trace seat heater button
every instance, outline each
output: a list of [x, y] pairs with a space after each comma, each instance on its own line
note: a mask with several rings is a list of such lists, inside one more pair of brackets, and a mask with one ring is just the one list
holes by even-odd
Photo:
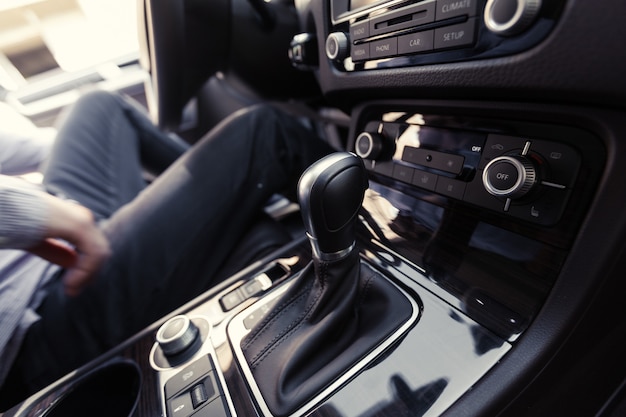
[[435, 191], [438, 178], [438, 175], [426, 171], [420, 170], [415, 170], [413, 177], [412, 184], [417, 186], [428, 190]]

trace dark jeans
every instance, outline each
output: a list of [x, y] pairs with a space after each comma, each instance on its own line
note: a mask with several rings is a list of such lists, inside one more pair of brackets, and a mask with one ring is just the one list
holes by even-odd
[[[306, 167], [331, 150], [293, 118], [271, 107], [259, 106], [237, 113], [222, 123], [186, 152], [184, 146], [171, 141], [134, 108], [118, 97], [97, 92], [81, 99], [65, 122], [45, 173], [45, 185], [53, 192], [60, 193], [89, 207], [103, 222], [102, 227], [110, 242], [113, 254], [101, 271], [95, 283], [73, 299], [64, 295], [59, 279], [48, 287], [49, 293], [38, 311], [42, 318], [29, 331], [0, 397], [20, 395], [39, 389], [111, 348], [212, 286], [214, 276], [269, 197], [287, 188], [294, 188], [301, 173]], [[156, 172], [169, 167], [147, 187], [142, 175], [142, 160]]]

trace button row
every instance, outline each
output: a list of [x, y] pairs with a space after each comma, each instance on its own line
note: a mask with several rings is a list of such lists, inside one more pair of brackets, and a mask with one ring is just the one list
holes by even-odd
[[353, 42], [359, 40], [388, 33], [399, 30], [416, 27], [422, 25], [461, 16], [475, 17], [477, 14], [477, 0], [426, 0], [376, 17], [355, 23], [350, 26], [350, 36]]
[[372, 167], [374, 171], [393, 178], [408, 184], [416, 186], [422, 189], [435, 192], [452, 198], [461, 200], [464, 196], [466, 187], [466, 183], [462, 181], [414, 168], [388, 161], [389, 162], [376, 162]]
[[465, 158], [463, 156], [437, 151], [422, 148], [418, 148], [409, 146], [405, 146], [401, 157], [402, 161], [427, 167], [450, 173], [457, 175], [461, 174]]
[[221, 306], [224, 311], [230, 311], [252, 297], [259, 295], [271, 288], [273, 284], [287, 276], [288, 272], [281, 264], [276, 264], [253, 278], [249, 281], [232, 290], [220, 298], [220, 302]]
[[351, 48], [351, 56], [353, 61], [363, 61], [363, 60], [384, 58], [393, 56], [448, 49], [472, 45], [475, 41], [476, 25], [476, 19], [473, 18], [463, 23], [415, 33], [354, 45]]
[[391, 161], [375, 161], [365, 160], [368, 169], [380, 174], [417, 187], [421, 189], [434, 192], [454, 199], [463, 201], [534, 223], [548, 226], [557, 223], [564, 209], [570, 193], [571, 189], [560, 189], [549, 186], [540, 186], [541, 198], [532, 202], [522, 204], [506, 202], [491, 195], [486, 191], [478, 176], [468, 183], [441, 175], [395, 163]]

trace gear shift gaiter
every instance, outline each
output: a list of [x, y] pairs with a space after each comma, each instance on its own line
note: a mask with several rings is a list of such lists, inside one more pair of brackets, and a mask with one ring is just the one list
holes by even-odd
[[367, 175], [361, 160], [353, 154], [342, 152], [327, 156], [310, 167], [301, 177], [298, 188], [298, 195], [307, 234], [312, 246], [314, 260], [294, 280], [290, 287], [273, 305], [272, 309], [241, 342], [241, 349], [266, 405], [274, 416], [287, 416], [307, 403], [372, 351], [414, 315], [412, 305], [400, 290], [367, 264], [361, 262], [355, 243], [354, 226], [367, 184]]

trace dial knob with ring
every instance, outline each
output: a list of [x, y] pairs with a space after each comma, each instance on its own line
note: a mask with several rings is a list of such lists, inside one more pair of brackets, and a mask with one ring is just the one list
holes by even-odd
[[376, 160], [381, 153], [383, 149], [383, 139], [380, 134], [367, 132], [361, 132], [357, 137], [355, 143], [355, 153], [360, 157], [364, 159]]
[[156, 340], [163, 352], [167, 356], [174, 356], [183, 352], [194, 344], [199, 335], [199, 329], [186, 315], [178, 315], [165, 322], [159, 329], [156, 335]]
[[489, 0], [485, 6], [484, 17], [485, 24], [490, 31], [499, 35], [508, 36], [519, 34], [528, 28], [538, 15], [541, 7], [541, 0]]
[[519, 155], [507, 155], [495, 158], [485, 167], [482, 178], [485, 189], [494, 196], [515, 199], [520, 198], [528, 194], [537, 182], [537, 171], [533, 163], [526, 157]]
[[326, 40], [325, 47], [326, 54], [329, 59], [334, 60], [340, 61], [344, 59], [348, 56], [349, 50], [349, 42], [348, 38], [346, 34], [342, 32], [334, 32], [329, 34]]

